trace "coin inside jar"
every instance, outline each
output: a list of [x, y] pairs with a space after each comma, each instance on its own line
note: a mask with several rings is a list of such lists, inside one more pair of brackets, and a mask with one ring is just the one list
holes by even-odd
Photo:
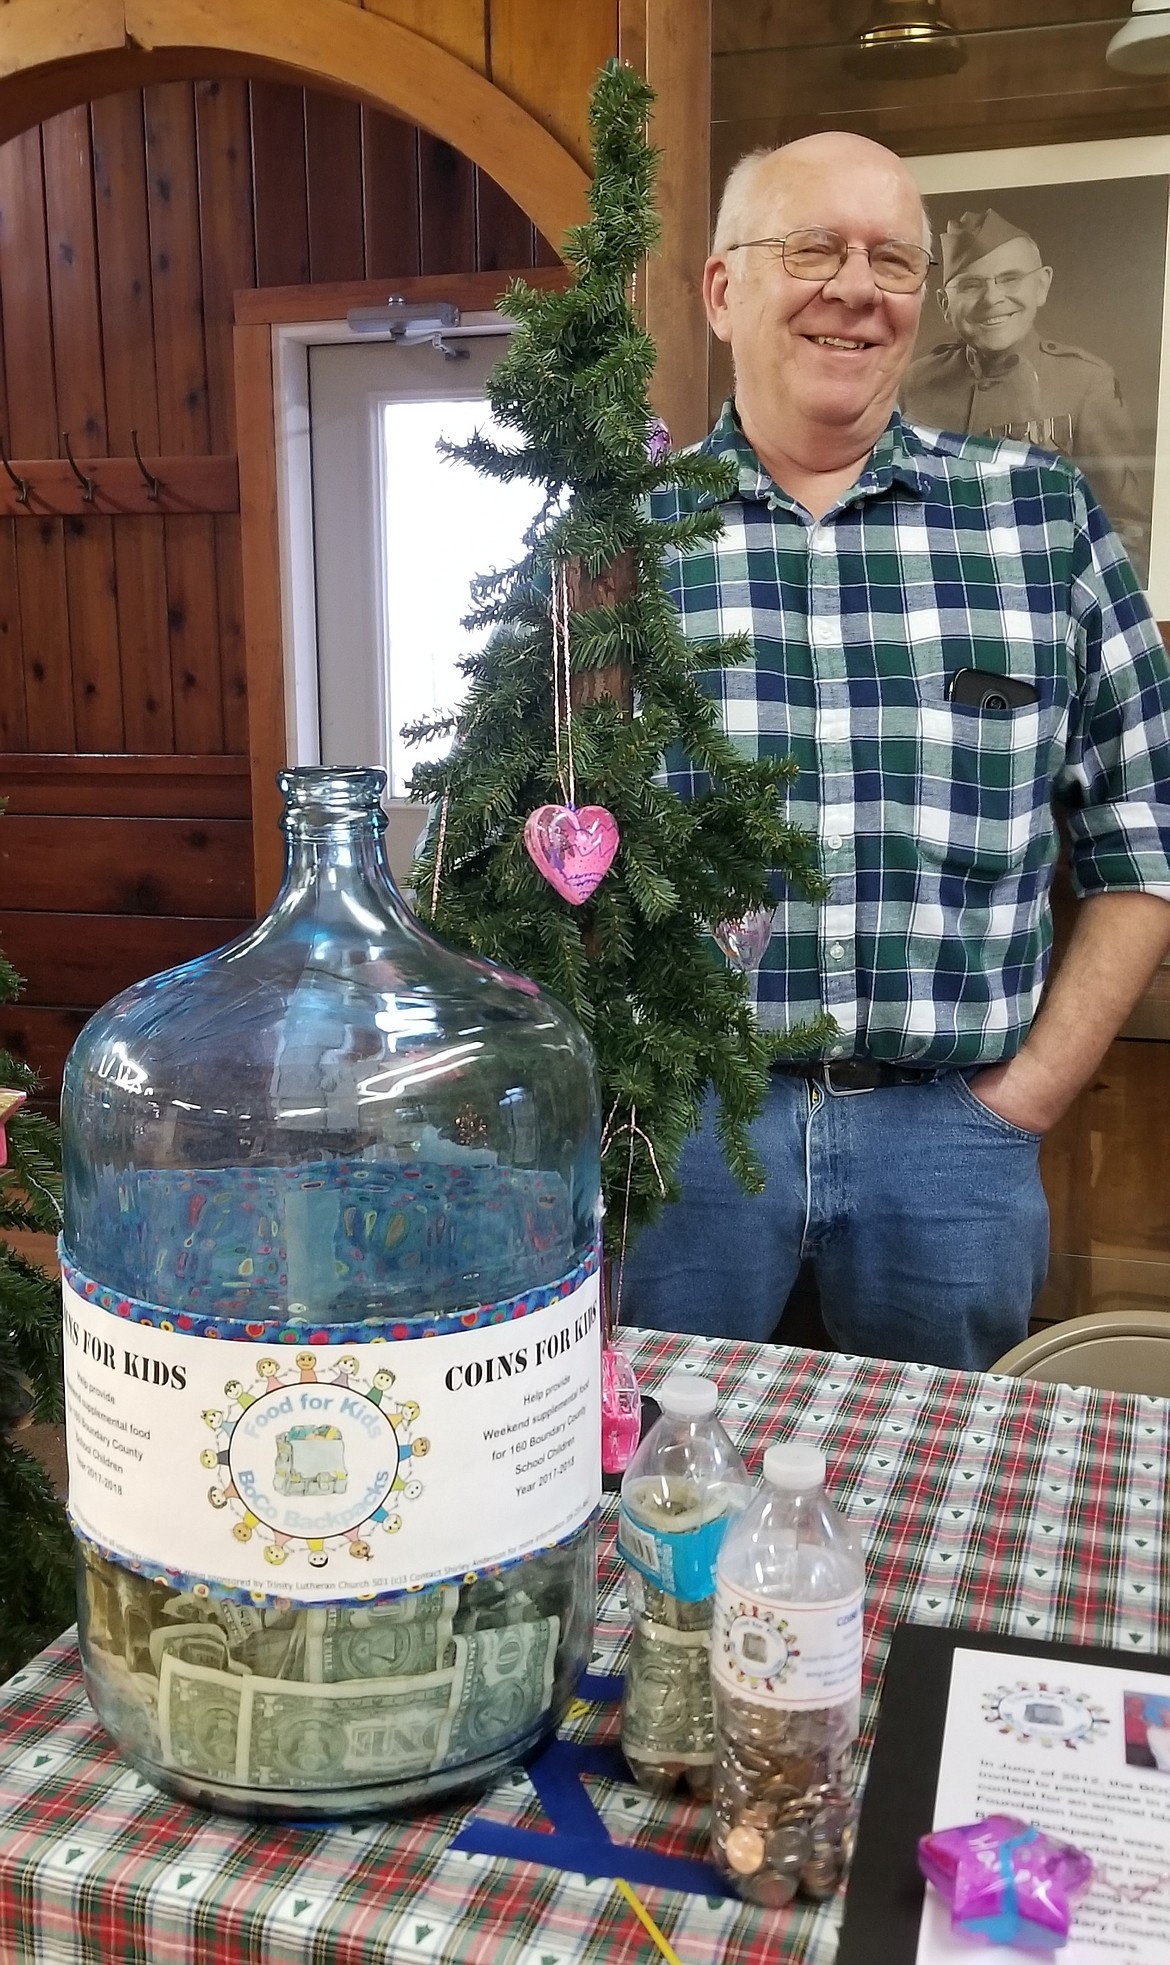
[[724, 1847], [727, 1862], [735, 1873], [742, 1876], [752, 1875], [762, 1867], [765, 1851], [764, 1837], [759, 1829], [740, 1823], [728, 1833]]
[[808, 1832], [801, 1826], [793, 1824], [775, 1828], [768, 1837], [766, 1844], [766, 1859], [770, 1868], [780, 1872], [797, 1874], [811, 1856], [811, 1844]]

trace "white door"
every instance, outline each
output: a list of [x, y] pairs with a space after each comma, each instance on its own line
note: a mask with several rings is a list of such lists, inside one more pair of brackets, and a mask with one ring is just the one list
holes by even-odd
[[360, 341], [311, 347], [307, 353], [316, 611], [316, 714], [319, 762], [330, 764], [377, 764], [387, 771], [391, 864], [404, 879], [426, 812], [408, 802], [407, 789], [415, 763], [443, 752], [445, 742], [410, 748], [401, 737], [403, 725], [457, 708], [467, 683], [456, 665], [485, 638], [462, 627], [475, 576], [512, 564], [523, 552], [523, 533], [541, 504], [541, 490], [526, 481], [505, 485], [443, 455], [439, 441], [464, 442], [476, 429], [510, 440], [493, 426], [484, 396], [484, 380], [507, 346], [508, 328], [447, 338], [446, 346], [463, 351], [455, 359], [431, 345]]

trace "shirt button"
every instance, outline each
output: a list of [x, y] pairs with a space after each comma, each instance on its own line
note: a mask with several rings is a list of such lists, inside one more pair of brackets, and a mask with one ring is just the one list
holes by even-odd
[[826, 846], [831, 850], [835, 851], [841, 848], [842, 842], [842, 836], [836, 833], [827, 836], [826, 841]]
[[842, 959], [845, 955], [845, 948], [843, 944], [839, 942], [835, 942], [830, 948], [829, 952], [832, 958], [838, 960]]

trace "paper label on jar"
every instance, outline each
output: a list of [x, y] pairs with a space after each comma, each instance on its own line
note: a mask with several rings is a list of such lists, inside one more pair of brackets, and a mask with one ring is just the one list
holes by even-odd
[[595, 1269], [562, 1294], [495, 1321], [392, 1342], [293, 1345], [189, 1334], [133, 1319], [109, 1292], [63, 1280], [69, 1515], [81, 1536], [135, 1569], [227, 1590], [317, 1601], [376, 1595], [487, 1572], [562, 1540], [585, 1522], [600, 1502], [600, 1282]]
[[712, 1674], [722, 1689], [739, 1696], [769, 1706], [812, 1709], [858, 1700], [860, 1693], [862, 1656], [862, 1591], [814, 1605], [783, 1603], [726, 1586], [721, 1579], [716, 1592], [712, 1644]]

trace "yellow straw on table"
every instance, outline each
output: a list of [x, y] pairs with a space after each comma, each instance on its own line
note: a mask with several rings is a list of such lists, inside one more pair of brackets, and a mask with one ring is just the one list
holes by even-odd
[[638, 1919], [644, 1927], [668, 1965], [681, 1965], [677, 1955], [668, 1941], [625, 1879], [617, 1878], [615, 1882], [615, 1889], [623, 1896]]

